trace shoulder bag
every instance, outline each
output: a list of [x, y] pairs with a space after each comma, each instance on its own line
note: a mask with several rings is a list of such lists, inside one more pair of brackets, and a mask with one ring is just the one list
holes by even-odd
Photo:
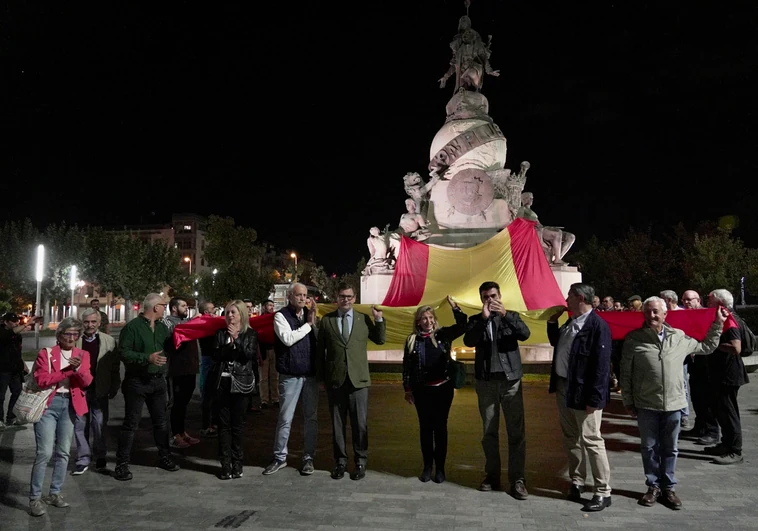
[[[46, 410], [49, 397], [55, 390], [57, 386], [54, 385], [44, 389], [40, 389], [34, 377], [36, 361], [28, 375], [26, 375], [23, 389], [16, 402], [13, 409], [13, 413], [19, 423], [35, 423], [39, 421]], [[52, 372], [50, 349], [46, 347], [48, 367], [48, 372]]]

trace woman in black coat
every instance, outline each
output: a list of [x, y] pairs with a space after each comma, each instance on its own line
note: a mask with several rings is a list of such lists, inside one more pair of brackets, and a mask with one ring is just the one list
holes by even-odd
[[216, 332], [213, 354], [214, 363], [213, 372], [216, 379], [216, 400], [219, 411], [219, 420], [218, 439], [221, 468], [220, 479], [225, 480], [243, 477], [243, 450], [242, 437], [244, 426], [246, 396], [253, 391], [255, 384], [253, 365], [257, 363], [258, 355], [258, 333], [250, 327], [248, 310], [244, 302], [239, 299], [227, 304], [225, 311], [227, 327]]

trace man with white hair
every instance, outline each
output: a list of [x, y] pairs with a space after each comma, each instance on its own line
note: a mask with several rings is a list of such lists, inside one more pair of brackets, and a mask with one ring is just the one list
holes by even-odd
[[297, 404], [301, 396], [304, 419], [304, 436], [305, 440], [302, 465], [300, 471], [301, 475], [310, 475], [314, 473], [313, 460], [316, 448], [318, 429], [317, 415], [318, 409], [319, 385], [316, 378], [316, 341], [315, 324], [317, 305], [313, 304], [310, 309], [306, 309], [307, 295], [307, 288], [304, 284], [296, 282], [291, 285], [288, 291], [288, 305], [278, 311], [274, 317], [276, 367], [279, 374], [279, 385], [280, 405], [274, 443], [274, 459], [263, 471], [263, 475], [270, 475], [287, 466], [288, 442], [292, 422]]
[[665, 322], [668, 309], [665, 301], [658, 297], [650, 297], [643, 302], [644, 323], [642, 327], [629, 333], [625, 338], [621, 362], [621, 383], [623, 403], [629, 412], [637, 418], [640, 435], [642, 460], [648, 491], [638, 502], [645, 506], [653, 506], [661, 496], [669, 507], [675, 510], [681, 509], [682, 503], [674, 491], [677, 483], [675, 474], [680, 426], [681, 410], [686, 402], [682, 368], [683, 360], [690, 354], [710, 354], [718, 345], [724, 323], [729, 314], [726, 308], [721, 307], [717, 309], [714, 320], [702, 342], [689, 337], [683, 331], [673, 328]]
[[[741, 355], [741, 335], [739, 327], [728, 329], [721, 337], [719, 344], [709, 359], [709, 371], [711, 380], [712, 406], [721, 430], [721, 440], [718, 445], [704, 449], [706, 454], [715, 456], [712, 463], [722, 465], [743, 463], [742, 448], [742, 435], [740, 415], [737, 398], [739, 387], [750, 382]], [[708, 307], [726, 307], [730, 312], [734, 312], [733, 306], [734, 302], [732, 294], [727, 289], [715, 289], [708, 294]]]

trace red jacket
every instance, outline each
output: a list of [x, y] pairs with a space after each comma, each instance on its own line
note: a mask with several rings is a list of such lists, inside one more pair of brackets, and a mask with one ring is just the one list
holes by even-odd
[[[77, 371], [70, 365], [61, 371], [60, 367], [61, 357], [61, 350], [59, 346], [55, 346], [50, 351], [52, 372], [48, 372], [48, 358], [47, 349], [43, 348], [38, 354], [35, 364], [34, 377], [39, 387], [44, 388], [56, 385], [68, 377], [72, 404], [78, 416], [85, 415], [88, 411], [84, 389], [90, 385], [93, 379], [90, 368], [89, 352], [74, 347], [72, 351], [72, 357], [79, 357], [83, 360]], [[48, 408], [56, 393], [52, 393], [48, 400]]]

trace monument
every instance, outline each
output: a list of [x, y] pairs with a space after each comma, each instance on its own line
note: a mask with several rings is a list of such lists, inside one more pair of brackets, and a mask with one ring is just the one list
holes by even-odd
[[[406, 201], [406, 213], [401, 215], [399, 226], [393, 232], [385, 231], [384, 242], [378, 246], [369, 239], [370, 259], [362, 277], [361, 304], [382, 304], [394, 272], [392, 264], [397, 260], [400, 247], [399, 242], [403, 235], [428, 245], [457, 249], [467, 248], [484, 243], [500, 232], [519, 216], [535, 222], [535, 230], [560, 289], [566, 293], [570, 284], [582, 280], [576, 268], [570, 266], [562, 259], [575, 240], [574, 235], [556, 226], [543, 226], [531, 207], [533, 195], [529, 192], [524, 193], [530, 162], [522, 161], [516, 173], [506, 168], [507, 141], [502, 131], [489, 115], [489, 103], [482, 90], [486, 76], [498, 77], [499, 73], [490, 63], [492, 52], [492, 36], [488, 35], [486, 43], [473, 27], [471, 18], [466, 14], [459, 18], [457, 32], [450, 43], [451, 56], [448, 68], [438, 82], [443, 90], [454, 76], [455, 83], [453, 93], [445, 108], [445, 120], [431, 142], [428, 169], [429, 178], [425, 181], [418, 172], [408, 172], [403, 178], [404, 188], [409, 197]], [[372, 237], [379, 237], [378, 229], [373, 227]], [[467, 13], [470, 1], [466, 0]]]

